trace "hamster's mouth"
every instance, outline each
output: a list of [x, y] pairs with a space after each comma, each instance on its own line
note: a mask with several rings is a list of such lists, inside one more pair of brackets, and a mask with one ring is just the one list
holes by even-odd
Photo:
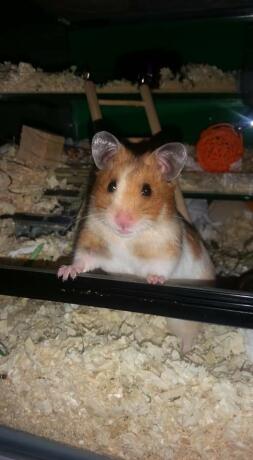
[[113, 231], [118, 235], [124, 237], [130, 237], [134, 235], [135, 233], [136, 235], [136, 231], [133, 230], [135, 229], [124, 229], [116, 227], [116, 229], [114, 226]]
[[123, 228], [116, 225], [114, 223], [108, 222], [108, 224], [107, 224], [111, 231], [116, 235], [122, 238], [130, 238], [134, 236], [139, 233], [139, 231], [138, 226], [134, 226]]

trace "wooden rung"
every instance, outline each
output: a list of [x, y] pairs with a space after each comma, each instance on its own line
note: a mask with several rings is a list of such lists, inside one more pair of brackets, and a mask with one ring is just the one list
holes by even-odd
[[100, 105], [105, 106], [127, 106], [140, 107], [144, 107], [145, 103], [143, 101], [135, 100], [119, 100], [103, 99], [99, 99], [98, 101]]
[[91, 116], [93, 122], [95, 122], [102, 119], [102, 114], [98, 101], [95, 84], [91, 81], [87, 80], [85, 85], [86, 93], [87, 100]]

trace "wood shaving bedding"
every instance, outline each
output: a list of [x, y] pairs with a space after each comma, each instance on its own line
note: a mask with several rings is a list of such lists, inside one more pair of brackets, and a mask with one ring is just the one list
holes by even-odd
[[236, 72], [224, 72], [220, 69], [215, 66], [212, 66], [204, 64], [189, 64], [182, 67], [181, 71], [182, 77], [182, 85], [183, 90], [193, 92], [233, 92], [237, 92], [238, 89], [237, 76]]
[[41, 246], [38, 259], [42, 262], [48, 261], [55, 262], [63, 258], [69, 258], [73, 248], [74, 232], [73, 230], [68, 232], [65, 236], [61, 237], [57, 235], [48, 235], [31, 239], [23, 237], [16, 238], [15, 233], [15, 225], [12, 219], [0, 220], [0, 257], [5, 259], [10, 258], [12, 262], [16, 259], [24, 262], [31, 259], [31, 257], [37, 247]]
[[242, 208], [240, 213], [236, 216], [231, 217], [227, 222], [222, 222], [219, 224], [213, 224], [209, 222], [209, 228], [205, 227], [202, 232], [203, 237], [207, 245], [210, 254], [213, 260], [217, 273], [224, 276], [229, 276], [240, 275], [253, 268], [253, 213]]
[[14, 214], [15, 212], [41, 214], [41, 213], [60, 212], [60, 207], [57, 198], [53, 197], [44, 197], [43, 194], [46, 188], [52, 188], [52, 183], [61, 186], [61, 182], [56, 179], [53, 169], [39, 168], [34, 168], [26, 165], [20, 161], [17, 161], [16, 156], [18, 146], [12, 145], [6, 147], [5, 152], [1, 154], [0, 161], [0, 215], [5, 214]]
[[244, 336], [241, 330], [222, 326], [205, 325], [193, 351], [184, 358], [180, 357], [178, 340], [173, 336], [169, 335], [166, 318], [56, 303], [1, 297], [0, 320], [1, 339], [9, 354], [0, 357], [0, 372], [8, 377], [0, 382], [0, 392], [6, 396], [0, 400], [0, 423], [81, 447], [122, 459], [137, 460], [150, 459], [154, 460], [241, 459], [248, 460], [252, 458], [253, 438], [252, 432], [253, 412], [253, 369], [245, 354]]
[[39, 214], [60, 214], [62, 209], [57, 197], [44, 195], [45, 190], [58, 189], [68, 190], [77, 188], [72, 184], [68, 183], [66, 177], [57, 177], [57, 172], [63, 165], [64, 171], [72, 173], [72, 170], [66, 165], [66, 155], [63, 154], [63, 161], [55, 163], [54, 167], [34, 167], [25, 164], [21, 161], [16, 159], [16, 154], [19, 146], [11, 145], [6, 145], [3, 153], [0, 158], [0, 216], [4, 214], [24, 213]]
[[[154, 93], [167, 93], [165, 92], [180, 93], [205, 92], [207, 93], [214, 92], [234, 93], [238, 92], [238, 81], [237, 72], [224, 72], [215, 66], [211, 66], [206, 64], [189, 64], [182, 67], [181, 71], [178, 74], [174, 75], [170, 69], [166, 67], [160, 70], [160, 77], [159, 88], [154, 89]], [[122, 79], [123, 80], [115, 80], [107, 82], [106, 84], [99, 87], [100, 92], [138, 92], [138, 86], [126, 80]]]
[[31, 64], [22, 62], [17, 65], [15, 65], [9, 62], [0, 63], [0, 92], [5, 93], [28, 93], [32, 92], [39, 93], [48, 93], [53, 92], [58, 93], [75, 92], [79, 93], [84, 91], [84, 82], [83, 78], [74, 75], [73, 71], [69, 70], [57, 73], [48, 73], [39, 68], [38, 69], [34, 68]]
[[[76, 67], [72, 66], [69, 70], [55, 73], [48, 73], [39, 68], [34, 68], [31, 64], [21, 62], [17, 65], [7, 62], [5, 62], [0, 65], [0, 92], [5, 93], [76, 93], [85, 93], [85, 88], [84, 77], [75, 74]], [[236, 72], [224, 72], [216, 67], [204, 64], [190, 64], [181, 68], [180, 74], [174, 76], [169, 68], [165, 68], [161, 69], [160, 87], [154, 92], [237, 92], [238, 88]], [[110, 81], [103, 85], [98, 85], [98, 92], [104, 93], [113, 92], [138, 92], [138, 85], [124, 79]]]

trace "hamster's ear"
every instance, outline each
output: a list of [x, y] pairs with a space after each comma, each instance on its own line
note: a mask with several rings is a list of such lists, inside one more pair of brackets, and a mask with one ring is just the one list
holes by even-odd
[[167, 181], [171, 181], [175, 179], [181, 172], [185, 164], [187, 156], [187, 152], [185, 146], [180, 143], [168, 143], [156, 149], [154, 153], [157, 159], [157, 161], [163, 175]]
[[117, 152], [121, 144], [116, 138], [116, 137], [109, 133], [110, 132], [102, 131], [95, 134], [92, 140], [92, 155], [95, 163], [98, 169], [104, 169], [109, 161]]

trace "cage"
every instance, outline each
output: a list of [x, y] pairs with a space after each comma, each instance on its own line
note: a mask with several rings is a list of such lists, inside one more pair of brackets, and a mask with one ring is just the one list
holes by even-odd
[[[251, 458], [253, 442], [251, 425], [253, 420], [253, 211], [252, 10], [251, 1], [193, 1], [190, 6], [186, 1], [132, 2], [128, 1], [82, 2], [36, 0], [26, 9], [18, 2], [9, 2], [5, 13], [0, 42], [0, 197], [0, 457], [4, 459], [150, 459], [155, 460]], [[187, 151], [188, 157], [177, 183], [191, 222], [200, 234], [215, 266], [216, 280], [196, 279], [168, 276], [164, 285], [150, 285], [142, 274], [121, 269], [118, 274], [97, 269], [64, 282], [56, 276], [59, 265], [71, 259], [78, 229], [87, 218], [86, 207], [92, 193], [94, 166], [91, 154], [91, 138], [102, 130], [113, 134], [123, 145], [136, 151], [137, 159], [148, 150], [155, 153], [163, 144], [180, 143]], [[188, 331], [194, 323], [200, 329], [188, 351], [182, 352], [180, 338], [171, 329], [174, 320], [183, 320]], [[211, 156], [203, 164], [198, 161], [198, 146], [202, 135], [206, 142], [200, 153]], [[230, 160], [238, 141], [241, 149], [237, 161]], [[217, 152], [227, 161], [224, 170], [213, 170], [221, 165]], [[160, 232], [148, 251], [161, 240]], [[98, 235], [99, 227], [93, 227], [93, 237]], [[123, 249], [116, 254], [123, 261]]]

